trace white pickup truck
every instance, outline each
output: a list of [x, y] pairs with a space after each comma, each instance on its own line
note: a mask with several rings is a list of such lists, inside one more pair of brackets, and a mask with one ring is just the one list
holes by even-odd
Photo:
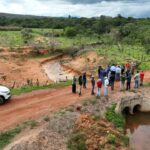
[[11, 94], [10, 89], [4, 86], [1, 86], [0, 84], [0, 105], [5, 103], [5, 102], [11, 98]]

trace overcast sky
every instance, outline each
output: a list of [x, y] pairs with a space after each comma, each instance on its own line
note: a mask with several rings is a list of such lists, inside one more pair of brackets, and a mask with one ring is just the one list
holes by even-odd
[[48, 16], [67, 16], [69, 15], [79, 17], [91, 17], [103, 15], [111, 16], [115, 16], [119, 14], [120, 14], [126, 17], [130, 16], [135, 17], [150, 17], [150, 0], [0, 0], [0, 12], [10, 13], [19, 14], [26, 14]]

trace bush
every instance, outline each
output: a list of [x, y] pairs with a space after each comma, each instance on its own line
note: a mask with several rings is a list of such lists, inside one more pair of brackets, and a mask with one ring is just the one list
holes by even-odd
[[50, 119], [47, 115], [44, 119], [44, 121], [49, 122], [50, 120]]
[[107, 137], [107, 142], [111, 144], [115, 144], [116, 142], [116, 136], [112, 134], [109, 134]]
[[74, 133], [71, 137], [68, 143], [68, 149], [71, 150], [86, 150], [87, 148], [86, 149], [85, 139], [86, 141], [85, 134], [83, 132], [77, 131], [79, 132]]
[[76, 28], [71, 27], [67, 27], [65, 30], [65, 35], [68, 37], [73, 37], [77, 35], [77, 33], [75, 29]]
[[124, 117], [120, 114], [115, 113], [115, 109], [116, 105], [111, 106], [113, 107], [108, 108], [106, 113], [105, 116], [106, 114], [106, 119], [111, 122], [116, 126], [114, 127], [120, 128], [124, 128], [125, 122], [125, 121]]

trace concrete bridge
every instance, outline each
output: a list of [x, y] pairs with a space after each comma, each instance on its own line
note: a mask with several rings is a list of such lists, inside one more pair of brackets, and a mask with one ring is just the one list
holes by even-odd
[[142, 97], [141, 95], [137, 95], [135, 96], [125, 97], [120, 100], [117, 104], [116, 109], [115, 108], [116, 113], [120, 113], [129, 112], [131, 114], [133, 114], [136, 109], [137, 111], [137, 109], [141, 111], [150, 111], [150, 97]]

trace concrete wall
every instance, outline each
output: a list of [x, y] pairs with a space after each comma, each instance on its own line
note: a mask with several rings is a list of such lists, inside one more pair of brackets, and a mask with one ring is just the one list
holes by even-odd
[[149, 112], [150, 110], [150, 98], [146, 97], [148, 98], [143, 98], [141, 109], [142, 112]]
[[139, 95], [135, 95], [137, 96], [130, 97], [126, 97], [121, 99], [117, 104], [115, 111], [118, 113], [123, 113], [121, 112], [125, 109], [123, 108], [129, 107], [131, 115], [133, 112], [133, 110], [136, 105], [140, 105], [141, 106], [140, 111], [146, 112], [150, 111], [150, 98], [148, 97], [143, 97]]

